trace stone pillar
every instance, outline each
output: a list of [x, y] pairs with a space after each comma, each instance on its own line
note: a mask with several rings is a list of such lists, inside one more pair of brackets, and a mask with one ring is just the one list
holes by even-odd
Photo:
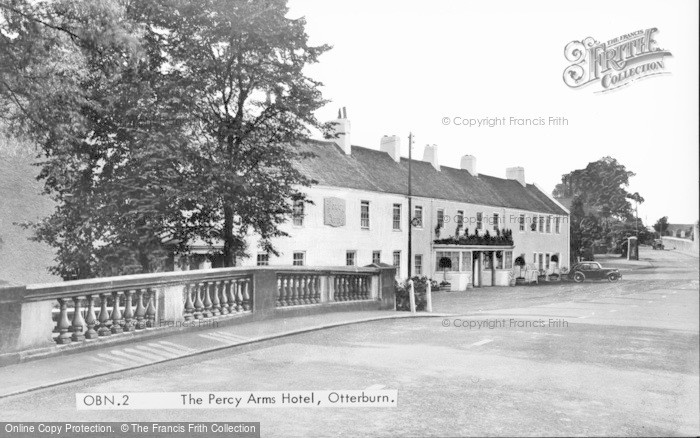
[[385, 310], [395, 310], [396, 306], [395, 299], [395, 285], [396, 267], [381, 267], [379, 274], [379, 291], [380, 309]]
[[15, 287], [0, 287], [0, 365], [3, 361], [2, 354], [23, 350], [52, 346], [56, 344], [52, 340], [52, 331], [55, 324], [52, 320], [51, 313], [55, 300], [28, 302], [23, 302], [26, 291], [25, 285]]
[[259, 270], [254, 272], [252, 283], [253, 284], [252, 291], [247, 291], [251, 294], [253, 303], [253, 312], [259, 316], [275, 312], [278, 289], [277, 272], [272, 270]]

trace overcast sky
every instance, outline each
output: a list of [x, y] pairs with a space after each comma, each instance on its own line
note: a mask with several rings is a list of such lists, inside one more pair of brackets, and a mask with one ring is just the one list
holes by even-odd
[[[503, 177], [507, 166], [524, 166], [526, 182], [536, 182], [550, 193], [562, 175], [607, 155], [612, 156], [638, 175], [631, 179], [630, 191], [638, 191], [647, 201], [639, 207], [639, 217], [652, 223], [664, 214], [673, 223], [695, 222], [698, 218], [698, 1], [677, 1], [470, 1], [290, 0], [290, 17], [306, 16], [311, 43], [327, 43], [334, 46], [308, 74], [324, 82], [324, 96], [333, 101], [317, 114], [323, 121], [335, 118], [338, 106], [346, 106], [352, 125], [352, 144], [378, 149], [381, 135], [401, 135], [403, 155], [407, 155], [407, 135], [412, 130], [417, 139], [413, 158], [422, 158], [424, 144], [438, 144], [440, 165], [458, 167], [461, 155], [476, 155], [478, 172]], [[655, 36], [658, 46], [671, 52], [674, 57], [665, 59], [667, 75], [646, 78], [614, 92], [596, 93], [597, 85], [572, 90], [563, 83], [562, 73], [569, 64], [564, 56], [565, 44], [591, 36], [600, 42], [650, 26], [660, 29]], [[443, 117], [488, 117], [545, 118], [552, 116], [567, 117], [569, 126], [485, 127], [444, 126]]]

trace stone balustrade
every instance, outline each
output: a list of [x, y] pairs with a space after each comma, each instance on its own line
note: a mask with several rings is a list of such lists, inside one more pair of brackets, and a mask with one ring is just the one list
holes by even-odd
[[102, 342], [127, 342], [149, 332], [166, 332], [194, 326], [197, 322], [213, 321], [238, 323], [251, 320], [293, 316], [295, 312], [328, 312], [355, 305], [358, 310], [381, 309], [394, 309], [394, 268], [388, 267], [267, 267], [230, 268], [134, 275], [12, 287], [0, 287], [0, 365], [20, 361], [28, 351], [42, 351], [47, 354], [65, 347], [80, 348]]

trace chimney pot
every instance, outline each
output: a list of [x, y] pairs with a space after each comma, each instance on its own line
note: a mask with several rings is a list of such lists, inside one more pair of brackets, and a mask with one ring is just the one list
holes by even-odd
[[426, 145], [424, 152], [423, 161], [430, 163], [437, 171], [440, 171], [440, 167], [438, 163], [437, 150], [437, 145], [433, 144], [434, 145]]
[[524, 172], [524, 167], [511, 167], [506, 169], [506, 178], [510, 180], [515, 180], [519, 182], [522, 186], [526, 186]]
[[461, 169], [466, 170], [473, 176], [478, 176], [476, 168], [476, 157], [469, 155], [464, 155], [461, 159], [460, 165]]
[[395, 162], [400, 162], [401, 152], [401, 146], [400, 137], [395, 135], [390, 136], [384, 135], [380, 141], [380, 150], [384, 152], [388, 153]]
[[347, 155], [351, 155], [351, 123], [346, 117], [346, 112], [345, 107], [338, 110], [338, 119], [333, 121], [333, 133], [338, 135], [333, 138], [335, 142], [343, 151]]

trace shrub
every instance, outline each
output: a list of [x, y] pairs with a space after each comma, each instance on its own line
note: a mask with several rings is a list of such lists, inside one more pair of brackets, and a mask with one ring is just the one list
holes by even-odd
[[[429, 283], [433, 285], [433, 291], [437, 287], [437, 283], [424, 276], [419, 278], [418, 276], [412, 278], [414, 285], [416, 308], [417, 311], [424, 311], [426, 306], [427, 301], [426, 297], [427, 287]], [[410, 311], [410, 301], [408, 280], [401, 283], [395, 282], [396, 311]]]

